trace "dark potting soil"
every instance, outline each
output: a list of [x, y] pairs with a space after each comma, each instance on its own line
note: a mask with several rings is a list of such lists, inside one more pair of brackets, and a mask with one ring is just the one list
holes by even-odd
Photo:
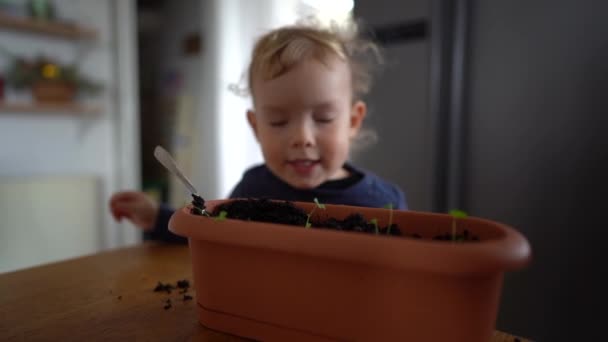
[[[288, 201], [274, 201], [267, 199], [240, 199], [218, 205], [210, 215], [217, 218], [223, 211], [226, 218], [243, 220], [284, 224], [300, 227], [305, 227], [308, 219], [308, 213]], [[351, 214], [342, 220], [324, 216], [321, 208], [315, 208], [313, 216], [309, 222], [312, 228], [346, 231], [374, 234], [408, 237], [418, 239], [423, 239], [419, 234], [404, 234], [398, 225], [393, 223], [389, 229], [388, 225], [384, 226], [378, 226], [358, 213]], [[451, 232], [436, 235], [432, 240], [443, 241], [479, 241], [478, 237], [471, 234], [467, 229], [453, 237]], [[192, 196], [196, 199], [192, 201], [194, 207], [191, 213], [201, 215], [204, 209], [204, 203], [201, 207], [201, 199]]]
[[185, 280], [181, 280], [177, 281], [177, 287], [181, 289], [186, 289], [186, 291], [189, 287], [190, 286], [189, 281], [184, 279]]
[[169, 295], [173, 289], [175, 289], [176, 288], [172, 285], [168, 283], [165, 284], [159, 281], [153, 291], [156, 292], [167, 292]]
[[193, 207], [191, 209], [191, 213], [197, 215], [202, 215], [205, 210], [205, 202], [203, 198], [198, 195], [194, 194], [192, 194], [193, 199], [191, 203], [192, 203]]
[[[190, 287], [189, 281], [185, 279], [182, 280], [178, 280], [175, 285], [168, 283], [164, 283], [159, 281], [156, 286], [153, 290], [155, 292], [166, 292], [167, 294], [171, 294], [172, 290], [180, 289], [179, 294], [184, 295], [180, 299], [185, 302], [193, 299], [193, 297], [187, 294]], [[166, 310], [170, 309], [172, 306], [172, 302], [170, 298], [167, 298], [164, 303], [166, 304], [162, 307]]]

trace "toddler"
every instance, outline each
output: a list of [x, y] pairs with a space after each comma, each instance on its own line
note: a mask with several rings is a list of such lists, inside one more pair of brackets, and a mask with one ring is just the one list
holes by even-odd
[[[359, 56], [373, 46], [357, 37], [355, 33], [302, 26], [290, 26], [274, 30], [261, 37], [254, 47], [248, 71], [248, 86], [253, 102], [253, 108], [247, 112], [247, 119], [260, 145], [265, 163], [248, 169], [230, 194], [229, 198], [268, 198], [282, 200], [311, 202], [316, 197], [321, 203], [376, 207], [382, 207], [390, 203], [395, 209], [407, 209], [404, 192], [397, 186], [382, 179], [371, 172], [354, 166], [348, 160], [351, 147], [361, 130], [367, 108], [361, 97], [368, 91], [370, 80], [369, 66]], [[152, 238], [168, 241], [186, 241], [168, 231], [167, 223], [174, 210], [156, 203], [143, 192], [117, 192], [110, 200], [111, 213], [118, 220], [125, 217], [150, 234]]]

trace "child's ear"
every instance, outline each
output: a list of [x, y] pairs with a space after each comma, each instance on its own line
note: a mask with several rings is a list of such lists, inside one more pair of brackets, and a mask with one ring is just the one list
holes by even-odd
[[356, 101], [351, 110], [350, 125], [350, 137], [353, 138], [357, 135], [361, 127], [365, 117], [367, 113], [367, 107], [364, 101]]
[[247, 113], [247, 119], [250, 126], [251, 127], [256, 138], [256, 140], [258, 136], [257, 129], [257, 123], [255, 114], [252, 110], [248, 110]]

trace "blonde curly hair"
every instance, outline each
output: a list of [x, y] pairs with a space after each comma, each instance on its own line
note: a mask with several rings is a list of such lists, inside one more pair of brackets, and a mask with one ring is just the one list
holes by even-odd
[[347, 63], [351, 71], [353, 101], [359, 100], [369, 91], [372, 81], [373, 68], [382, 63], [381, 55], [377, 46], [371, 41], [359, 37], [357, 27], [354, 23], [342, 27], [334, 26], [327, 28], [304, 25], [285, 26], [271, 31], [260, 37], [254, 46], [248, 70], [248, 92], [253, 94], [253, 81], [254, 77], [260, 77], [264, 80], [271, 80], [285, 74], [303, 61], [314, 59], [325, 64], [332, 57], [337, 57]]

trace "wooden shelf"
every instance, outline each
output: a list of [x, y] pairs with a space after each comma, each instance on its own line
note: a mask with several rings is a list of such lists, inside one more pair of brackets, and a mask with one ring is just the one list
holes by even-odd
[[9, 103], [0, 101], [0, 112], [7, 113], [56, 113], [79, 114], [97, 114], [101, 111], [97, 106], [85, 105], [76, 103], [72, 104], [51, 104], [29, 103]]
[[76, 40], [83, 39], [92, 39], [96, 38], [97, 34], [94, 30], [69, 23], [61, 22], [39, 21], [27, 18], [8, 15], [0, 11], [0, 29], [9, 29], [58, 37]]

